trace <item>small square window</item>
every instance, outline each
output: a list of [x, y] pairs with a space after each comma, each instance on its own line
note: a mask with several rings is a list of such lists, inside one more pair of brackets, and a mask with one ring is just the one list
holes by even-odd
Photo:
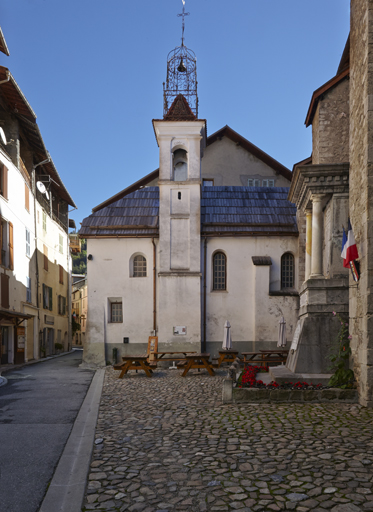
[[203, 179], [203, 186], [213, 186], [214, 184], [214, 180], [212, 179]]

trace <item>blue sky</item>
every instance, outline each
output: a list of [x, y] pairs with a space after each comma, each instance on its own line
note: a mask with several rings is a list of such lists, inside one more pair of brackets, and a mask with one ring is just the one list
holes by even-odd
[[[151, 122], [152, 118], [161, 118], [163, 113], [162, 84], [166, 77], [166, 59], [169, 51], [180, 44], [181, 20], [175, 16], [182, 11], [182, 0], [137, 1], [115, 0], [12, 0], [1, 6], [1, 24], [10, 52], [10, 57], [0, 54], [0, 64], [9, 68], [35, 112], [44, 141], [66, 186], [78, 206], [78, 210], [71, 213], [78, 225], [93, 207], [158, 167], [158, 150]], [[209, 135], [227, 124], [253, 143], [291, 169], [294, 163], [311, 154], [311, 128], [305, 129], [304, 121], [313, 91], [335, 75], [349, 31], [349, 0], [186, 0], [186, 10], [191, 13], [186, 19], [185, 44], [197, 54], [199, 117], [207, 119], [207, 130]]]

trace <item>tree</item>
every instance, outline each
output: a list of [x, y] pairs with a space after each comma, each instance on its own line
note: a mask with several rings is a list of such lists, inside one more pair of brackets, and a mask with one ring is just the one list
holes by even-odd
[[85, 239], [81, 239], [81, 252], [77, 254], [73, 254], [72, 257], [72, 273], [77, 274], [82, 274], [86, 275], [87, 273], [87, 243]]

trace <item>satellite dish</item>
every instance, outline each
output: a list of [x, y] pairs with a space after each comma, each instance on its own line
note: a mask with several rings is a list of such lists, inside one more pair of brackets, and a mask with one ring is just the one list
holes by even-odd
[[45, 185], [40, 181], [39, 180], [36, 184], [37, 187], [39, 191], [43, 194], [47, 193], [47, 191]]
[[0, 126], [0, 136], [2, 141], [4, 145], [7, 145], [7, 140], [3, 129]]

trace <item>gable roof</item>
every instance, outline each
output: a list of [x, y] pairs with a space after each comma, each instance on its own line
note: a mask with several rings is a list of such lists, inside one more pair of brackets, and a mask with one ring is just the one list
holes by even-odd
[[270, 167], [287, 179], [291, 182], [292, 175], [291, 171], [269, 155], [253, 144], [246, 139], [227, 125], [211, 135], [207, 139], [207, 147], [215, 142], [225, 136], [251, 153], [257, 158], [265, 163]]
[[8, 56], [10, 55], [9, 50], [6, 43], [5, 38], [2, 31], [1, 26], [0, 28], [0, 51], [6, 55]]
[[350, 34], [349, 34], [344, 48], [340, 62], [338, 67], [337, 74], [338, 75], [350, 67]]
[[[202, 187], [201, 212], [202, 233], [207, 236], [231, 236], [236, 234], [265, 236], [266, 235], [280, 235], [297, 236], [298, 232], [296, 221], [296, 206], [287, 200], [288, 187]], [[85, 218], [79, 231], [79, 236], [83, 238], [110, 237], [153, 237], [159, 235], [159, 187], [149, 187], [131, 193]]]
[[55, 166], [46, 148], [38, 126], [36, 122], [36, 115], [11, 73], [7, 68], [0, 66], [0, 81], [5, 80], [0, 86], [0, 91], [5, 99], [9, 112], [16, 116], [22, 129], [23, 134], [34, 151], [37, 159], [40, 162], [50, 158], [50, 162], [42, 165], [44, 169], [58, 185], [56, 188], [52, 183], [52, 186], [57, 194], [71, 206], [76, 207], [74, 202], [63, 183]]
[[[254, 145], [232, 129], [227, 125], [207, 138], [206, 146], [208, 146], [225, 136], [234, 142], [240, 145], [248, 151], [271, 167], [277, 172], [290, 181], [292, 178], [292, 172], [284, 166]], [[92, 207], [92, 212], [96, 212], [105, 207], [111, 204], [146, 185], [152, 181], [159, 178], [159, 169], [156, 170], [137, 181], [93, 208]]]
[[316, 90], [314, 92], [311, 99], [310, 106], [309, 106], [305, 122], [306, 127], [312, 124], [319, 100], [321, 99], [323, 95], [337, 85], [342, 81], [349, 76], [350, 69], [348, 68], [343, 71], [335, 76]]
[[175, 121], [195, 120], [197, 119], [190, 107], [186, 99], [182, 94], [178, 94], [174, 100], [170, 108], [167, 113], [164, 117], [164, 120]]

